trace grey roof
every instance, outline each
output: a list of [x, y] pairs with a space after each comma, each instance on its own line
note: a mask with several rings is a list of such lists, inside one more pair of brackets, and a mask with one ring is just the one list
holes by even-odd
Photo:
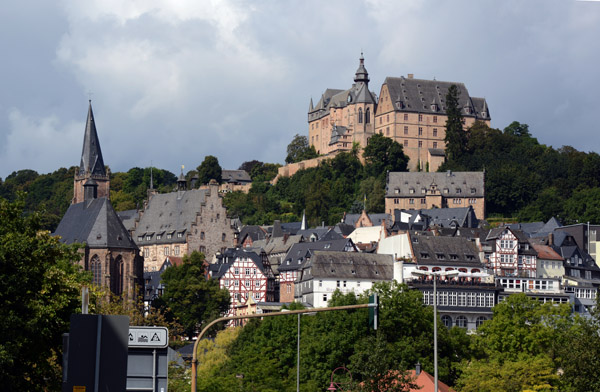
[[238, 237], [239, 241], [243, 241], [247, 236], [251, 238], [253, 242], [260, 240], [264, 240], [266, 237], [266, 232], [260, 226], [254, 225], [246, 225], [241, 229]]
[[303, 239], [302, 235], [289, 235], [291, 236], [274, 237], [270, 238], [263, 247], [264, 250], [268, 255], [280, 253], [286, 253], [294, 244], [298, 243]]
[[346, 237], [352, 233], [355, 229], [356, 228], [352, 225], [345, 223], [341, 222], [343, 223], [338, 223], [334, 228], [335, 231], [345, 237]]
[[332, 130], [331, 137], [328, 145], [332, 145], [338, 142], [342, 136], [346, 134], [348, 130], [348, 128], [344, 126], [333, 125]]
[[306, 264], [303, 269], [307, 272], [303, 273], [302, 281], [317, 278], [361, 279], [389, 281], [393, 280], [393, 255], [347, 252], [336, 252], [316, 251], [311, 259]]
[[266, 275], [270, 274], [270, 268], [268, 268], [263, 264], [261, 256], [255, 252], [244, 248], [234, 249], [228, 248], [225, 253], [226, 257], [220, 262], [209, 265], [209, 270], [213, 278], [219, 279], [225, 274], [234, 263], [236, 257], [246, 257], [254, 262], [256, 266], [262, 273]]
[[419, 265], [436, 265], [459, 266], [469, 266], [471, 267], [484, 268], [479, 258], [479, 252], [475, 244], [466, 238], [462, 237], [428, 236], [411, 236], [411, 241], [413, 250], [413, 254]]
[[309, 259], [315, 251], [345, 251], [348, 247], [352, 247], [355, 251], [356, 249], [351, 239], [345, 239], [340, 239], [327, 241], [301, 242], [295, 244], [290, 248], [278, 269], [279, 272], [283, 271], [296, 270], [300, 269], [305, 262]]
[[[162, 235], [160, 240], [157, 240], [156, 235], [163, 233], [184, 233], [189, 231], [197, 216], [206, 200], [206, 195], [209, 190], [201, 189], [173, 192], [162, 194], [156, 194], [152, 196], [140, 219], [139, 223], [134, 233], [134, 241], [139, 237], [143, 237], [144, 244], [184, 242], [175, 235], [169, 240], [167, 235]], [[145, 235], [151, 235], [150, 241], [146, 241]]]
[[106, 172], [101, 151], [99, 140], [96, 129], [91, 103], [90, 100], [87, 118], [82, 153], [79, 170], [80, 175], [87, 173], [94, 175], [106, 176]]
[[229, 183], [251, 183], [252, 181], [250, 175], [244, 170], [222, 170], [222, 181]]
[[[386, 221], [386, 226], [391, 226], [392, 222], [392, 218], [390, 214], [384, 213], [371, 213], [367, 214], [369, 218], [373, 224], [373, 226], [381, 226], [384, 220]], [[343, 223], [354, 226], [362, 214], [345, 214], [343, 219]]]
[[555, 229], [562, 227], [562, 224], [555, 217], [551, 217], [540, 229], [535, 232], [531, 234], [530, 233], [531, 237], [539, 237], [546, 236], [551, 233], [555, 232]]
[[117, 215], [108, 199], [104, 197], [81, 202], [70, 206], [59, 224], [54, 234], [61, 237], [61, 241], [67, 244], [78, 243], [86, 243], [89, 248], [104, 248], [137, 249], [137, 247], [130, 237], [128, 232]]
[[532, 236], [539, 231], [544, 227], [544, 222], [530, 222], [526, 223], [517, 223], [506, 225], [512, 229], [519, 230], [520, 230], [528, 236]]
[[417, 198], [425, 195], [423, 191], [427, 192], [435, 186], [443, 197], [483, 197], [485, 193], [484, 184], [484, 172], [449, 172], [389, 172], [387, 178], [386, 193], [386, 197], [413, 197]]
[[441, 149], [437, 149], [432, 148], [428, 149], [430, 155], [433, 156], [439, 156], [444, 157], [445, 155], [445, 151]]
[[132, 210], [128, 210], [122, 211], [117, 212], [118, 217], [120, 218], [125, 228], [129, 231], [133, 230], [135, 227], [135, 223], [138, 218], [139, 218], [139, 211], [136, 209]]
[[326, 227], [318, 227], [304, 230], [300, 230], [296, 233], [300, 236], [301, 234], [306, 241], [311, 241], [311, 237], [314, 236], [318, 240], [327, 240], [342, 239], [343, 236], [336, 232], [332, 228]]
[[[485, 240], [488, 241], [493, 241], [499, 238], [505, 230], [510, 230], [517, 239], [519, 244], [531, 244], [527, 236], [523, 231], [516, 229], [511, 228], [508, 226], [501, 226], [490, 230]], [[537, 255], [537, 253], [532, 246], [528, 248], [530, 249], [519, 248], [519, 254], [530, 255]]]
[[[473, 117], [483, 120], [489, 120], [490, 116], [485, 99], [470, 97], [468, 90], [463, 83], [449, 82], [398, 77], [386, 77], [383, 85], [387, 85], [391, 100], [394, 102], [394, 108], [396, 111], [409, 112], [430, 113], [431, 114], [440, 113], [444, 114], [446, 109], [446, 96], [450, 86], [456, 85], [460, 92], [459, 99], [459, 107], [462, 108], [462, 115], [466, 117]], [[468, 107], [471, 108], [470, 114], [464, 109]], [[433, 103], [439, 102], [439, 106]]]

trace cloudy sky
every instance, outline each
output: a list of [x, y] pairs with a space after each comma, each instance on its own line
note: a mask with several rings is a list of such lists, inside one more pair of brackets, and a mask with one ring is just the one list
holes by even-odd
[[568, 0], [332, 0], [328, 1], [292, 0], [220, 1], [202, 0], [64, 0], [60, 1], [4, 0], [0, 20], [0, 178], [16, 170], [31, 169], [44, 173], [79, 164], [88, 101], [91, 97], [105, 163], [115, 172], [152, 165], [178, 173], [180, 165], [192, 170], [209, 154], [216, 155], [224, 168], [234, 169], [247, 159], [283, 163], [286, 146], [296, 133], [307, 134], [307, 110], [311, 96], [316, 102], [326, 87], [349, 89], [362, 49], [371, 79], [370, 88], [378, 94], [384, 78], [412, 73], [418, 78], [465, 82], [470, 94], [487, 98], [494, 127], [503, 128], [514, 120], [527, 124], [540, 142], [557, 147], [569, 144], [580, 150], [600, 152], [598, 117], [600, 105], [600, 2]]

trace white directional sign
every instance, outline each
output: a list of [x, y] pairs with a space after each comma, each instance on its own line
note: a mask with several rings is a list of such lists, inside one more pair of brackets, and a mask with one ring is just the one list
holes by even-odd
[[128, 346], [131, 347], [156, 348], [163, 348], [168, 346], [168, 329], [165, 327], [154, 327], [134, 326], [130, 326], [129, 333]]

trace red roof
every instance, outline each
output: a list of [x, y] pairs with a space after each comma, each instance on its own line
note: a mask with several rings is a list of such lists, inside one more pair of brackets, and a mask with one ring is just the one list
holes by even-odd
[[537, 258], [541, 259], [546, 260], [556, 260], [563, 261], [563, 258], [550, 247], [550, 246], [538, 244], [532, 244], [532, 245], [534, 249], [538, 254]]
[[[420, 392], [435, 392], [435, 384], [434, 377], [425, 371], [421, 371], [421, 372], [415, 379], [414, 383], [421, 387], [420, 389], [411, 389], [411, 391]], [[438, 380], [438, 388], [439, 392], [456, 392], [443, 382]], [[416, 371], [414, 370], [410, 370], [409, 373], [411, 377], [415, 377]]]

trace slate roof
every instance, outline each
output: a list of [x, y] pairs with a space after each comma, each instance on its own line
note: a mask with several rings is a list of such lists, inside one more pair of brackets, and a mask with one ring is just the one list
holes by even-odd
[[344, 237], [332, 229], [333, 228], [326, 227], [319, 227], [315, 228], [297, 231], [297, 235], [302, 235], [306, 241], [310, 241], [310, 236], [315, 235], [318, 240], [329, 240], [340, 239]]
[[418, 215], [425, 215], [428, 217], [427, 222], [428, 226], [436, 226], [444, 228], [459, 226], [457, 227], [477, 227], [479, 223], [471, 206], [467, 207], [451, 208], [418, 209], [420, 210], [394, 210], [395, 218], [396, 222], [400, 221], [400, 216], [401, 212], [407, 213], [412, 215], [409, 223], [414, 223], [415, 219]]
[[79, 243], [84, 243], [91, 248], [106, 248], [137, 249], [136, 245], [131, 239], [127, 230], [122, 223], [109, 200], [104, 197], [102, 197], [71, 205], [63, 217], [54, 234], [61, 237], [61, 241], [66, 244]]
[[285, 271], [296, 270], [300, 269], [307, 259], [309, 259], [315, 251], [339, 251], [341, 252], [345, 250], [347, 246], [352, 246], [356, 249], [350, 239], [337, 239], [339, 240], [308, 242], [300, 242], [293, 245], [287, 253], [278, 269], [279, 272]]
[[[203, 189], [194, 189], [196, 190], [180, 191], [153, 195], [141, 217], [133, 236], [134, 240], [138, 242], [138, 237], [143, 237], [142, 241], [143, 245], [150, 244], [173, 243], [183, 242], [185, 238], [178, 238], [175, 233], [183, 233], [184, 237], [190, 229], [200, 211], [200, 207], [206, 202], [206, 195], [209, 190]], [[151, 239], [147, 242], [146, 235], [150, 235]], [[162, 234], [161, 239], [157, 239], [157, 234]], [[173, 234], [171, 239], [167, 238], [169, 233]]]
[[[301, 281], [323, 278], [356, 279], [362, 279], [388, 281], [393, 280], [393, 255], [347, 252], [315, 251], [313, 256], [306, 264], [303, 269], [304, 271]], [[306, 271], [310, 268], [310, 272]]]
[[462, 237], [426, 236], [411, 236], [411, 243], [413, 251], [413, 255], [419, 265], [435, 265], [458, 266], [466, 266], [480, 268], [484, 268], [479, 258], [479, 252], [475, 244], [467, 239]]
[[251, 238], [253, 242], [266, 239], [266, 231], [259, 226], [255, 225], [246, 225], [241, 229], [238, 237], [239, 241], [243, 241], [247, 236]]
[[[483, 120], [490, 120], [489, 110], [485, 99], [481, 98], [470, 97], [469, 93], [464, 83], [449, 82], [399, 77], [386, 77], [383, 85], [387, 85], [391, 100], [393, 101], [395, 111], [427, 113], [428, 114], [434, 114], [438, 113], [445, 114], [446, 106], [445, 100], [448, 90], [451, 85], [456, 85], [460, 92], [458, 99], [460, 108], [462, 108], [462, 115], [466, 117], [473, 117]], [[466, 106], [470, 108], [470, 113], [465, 110]]]
[[246, 171], [242, 170], [222, 170], [222, 181], [229, 183], [251, 183], [252, 181], [250, 175]]
[[351, 225], [344, 223], [339, 223], [334, 227], [334, 231], [340, 234], [345, 237], [349, 235], [354, 231], [355, 227]]
[[484, 197], [485, 193], [484, 184], [484, 172], [455, 172], [449, 171], [447, 172], [389, 172], [387, 178], [386, 193], [386, 197], [424, 197], [423, 188], [427, 192], [433, 186], [437, 187], [440, 193], [444, 197]]
[[100, 144], [96, 129], [91, 103], [90, 100], [83, 145], [82, 153], [79, 170], [79, 175], [88, 174], [106, 176], [106, 171], [104, 165]]
[[128, 210], [122, 211], [117, 212], [117, 214], [124, 226], [128, 231], [132, 231], [135, 227], [136, 220], [139, 218], [139, 211], [136, 209], [132, 210]]
[[494, 241], [495, 246], [495, 240], [499, 239], [502, 234], [505, 230], [510, 230], [516, 238], [519, 244], [518, 253], [524, 255], [537, 255], [536, 251], [533, 248], [533, 246], [528, 249], [521, 248], [520, 244], [528, 244], [532, 245], [527, 236], [523, 231], [511, 228], [507, 226], [501, 226], [490, 230], [485, 240], [489, 242]]
[[[390, 226], [392, 221], [391, 215], [386, 213], [370, 213], [372, 214], [367, 214], [369, 218], [373, 224], [373, 226], [381, 226], [385, 219], [386, 226]], [[345, 214], [343, 219], [343, 223], [354, 226], [358, 220], [361, 216], [361, 214]]]

